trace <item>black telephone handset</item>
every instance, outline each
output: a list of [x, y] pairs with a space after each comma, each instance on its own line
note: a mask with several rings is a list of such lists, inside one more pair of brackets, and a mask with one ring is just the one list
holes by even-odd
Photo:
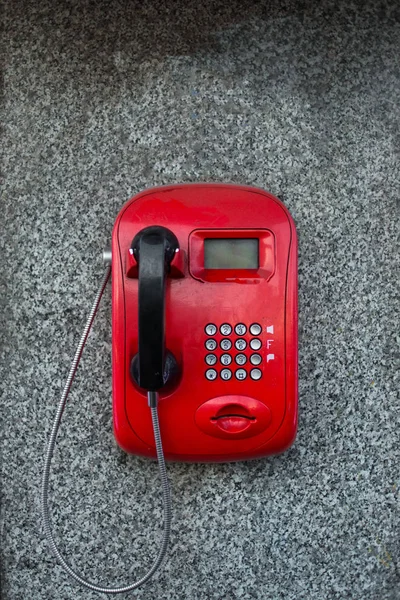
[[134, 238], [130, 247], [138, 264], [138, 353], [132, 358], [130, 370], [131, 376], [139, 387], [147, 391], [157, 391], [178, 377], [179, 369], [175, 356], [165, 348], [165, 294], [166, 280], [175, 252], [180, 248], [176, 237], [169, 229], [159, 226], [152, 226], [143, 229]]

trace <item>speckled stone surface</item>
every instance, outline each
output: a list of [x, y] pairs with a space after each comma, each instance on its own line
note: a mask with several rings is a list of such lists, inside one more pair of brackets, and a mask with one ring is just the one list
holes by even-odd
[[[171, 182], [210, 181], [239, 182], [263, 187], [282, 198], [297, 222], [299, 236], [300, 368], [300, 423], [296, 445], [282, 456], [240, 464], [169, 466], [175, 511], [169, 560], [150, 585], [124, 598], [212, 600], [398, 600], [400, 596], [400, 427], [398, 367], [399, 317], [399, 181], [400, 11], [397, 1], [252, 2], [248, 0], [104, 1], [6, 0], [3, 159], [5, 175], [2, 204], [2, 275], [5, 280], [2, 315], [2, 563], [1, 594], [2, 600], [93, 599], [99, 596], [78, 588], [55, 564], [44, 539], [38, 505], [44, 449], [69, 364], [103, 271], [101, 251], [109, 240], [114, 218], [124, 202], [143, 188]], [[156, 464], [126, 455], [115, 446], [111, 426], [110, 293], [108, 289], [65, 415], [54, 465], [51, 503], [56, 537], [72, 564], [83, 568], [85, 575], [103, 583], [122, 583], [142, 575], [154, 557], [160, 536], [161, 504]]]

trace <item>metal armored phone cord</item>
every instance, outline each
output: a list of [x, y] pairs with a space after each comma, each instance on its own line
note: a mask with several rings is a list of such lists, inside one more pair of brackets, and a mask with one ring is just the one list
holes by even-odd
[[49, 473], [57, 435], [70, 390], [89, 334], [103, 294], [111, 273], [111, 267], [108, 267], [96, 296], [76, 351], [60, 401], [52, 428], [46, 453], [42, 483], [42, 493], [41, 506], [45, 533], [53, 553], [68, 574], [84, 587], [97, 592], [111, 595], [128, 592], [138, 588], [148, 581], [155, 573], [165, 557], [169, 540], [172, 516], [170, 490], [167, 475], [159, 426], [157, 404], [158, 392], [148, 392], [148, 401], [151, 412], [156, 450], [161, 479], [164, 508], [164, 518], [163, 535], [160, 550], [152, 566], [142, 578], [133, 583], [126, 586], [113, 588], [100, 586], [85, 579], [70, 567], [60, 552], [55, 542], [51, 529], [48, 503]]

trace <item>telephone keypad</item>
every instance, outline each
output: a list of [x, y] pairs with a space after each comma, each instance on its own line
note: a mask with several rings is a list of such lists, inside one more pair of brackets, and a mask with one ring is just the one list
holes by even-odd
[[227, 365], [229, 365], [232, 361], [232, 356], [229, 354], [222, 354], [220, 358], [221, 363], [226, 366]]
[[229, 369], [223, 369], [222, 371], [221, 369], [220, 375], [222, 379], [227, 380], [231, 379], [232, 375], [232, 371]]
[[250, 327], [250, 331], [251, 335], [256, 336], [260, 335], [262, 331], [262, 330], [261, 326], [257, 323], [253, 323]]
[[247, 345], [247, 344], [246, 340], [242, 339], [237, 339], [235, 342], [235, 346], [237, 350], [241, 351], [245, 349]]
[[[222, 339], [211, 337], [204, 342], [207, 352], [204, 358], [206, 363], [210, 367], [217, 366], [218, 362], [224, 367], [236, 363], [238, 368], [231, 370], [230, 368], [222, 368], [219, 372], [214, 368], [207, 368], [205, 372], [206, 379], [210, 381], [221, 379], [228, 382], [234, 375], [237, 380], [242, 381], [250, 377], [252, 380], [257, 381], [262, 378], [263, 373], [261, 368], [252, 368], [255, 367], [260, 367], [263, 362], [262, 349], [263, 343], [259, 336], [262, 334], [262, 327], [257, 323], [253, 323], [249, 325], [240, 322], [236, 324], [224, 323], [220, 324], [208, 323], [205, 327], [205, 332], [207, 336], [223, 336]], [[255, 336], [249, 340], [244, 337], [247, 335]], [[250, 368], [242, 368], [249, 362]], [[229, 339], [232, 334], [238, 337]], [[237, 352], [228, 352], [234, 348]], [[248, 347], [250, 352], [246, 351]]]
[[236, 369], [235, 375], [238, 380], [242, 380], [246, 379], [247, 375], [247, 371], [244, 369], [238, 369], [237, 371]]
[[205, 358], [206, 363], [211, 366], [216, 364], [217, 360], [217, 358], [215, 354], [207, 354]]
[[247, 328], [244, 324], [240, 323], [235, 326], [235, 333], [240, 336], [242, 336], [246, 334]]
[[208, 339], [207, 341], [206, 339], [205, 345], [206, 349], [210, 351], [214, 351], [217, 347], [217, 343], [215, 339]]
[[242, 366], [243, 365], [247, 362], [247, 358], [245, 354], [237, 354], [235, 357], [235, 361], [238, 365]]
[[231, 325], [225, 323], [220, 326], [220, 332], [223, 336], [227, 336], [231, 334], [232, 333], [232, 329]]
[[250, 355], [250, 361], [252, 365], [257, 365], [261, 364], [262, 360], [262, 358], [260, 354], [255, 354], [257, 353]]
[[206, 378], [211, 381], [215, 380], [217, 377], [217, 371], [214, 369], [208, 369], [205, 374]]
[[215, 324], [210, 323], [205, 327], [205, 331], [207, 335], [212, 336], [216, 334], [217, 332], [217, 328]]
[[226, 351], [231, 349], [232, 345], [232, 344], [231, 340], [227, 339], [222, 339], [220, 343], [220, 346], [222, 350]]
[[250, 377], [254, 380], [259, 380], [262, 376], [262, 372], [260, 369], [256, 368], [250, 371]]
[[262, 343], [260, 339], [256, 338], [255, 338], [251, 340], [250, 341], [250, 348], [253, 350], [258, 350], [262, 347]]

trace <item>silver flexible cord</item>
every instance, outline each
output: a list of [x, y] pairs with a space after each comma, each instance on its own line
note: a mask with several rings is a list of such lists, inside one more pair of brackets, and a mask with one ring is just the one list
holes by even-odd
[[70, 390], [90, 331], [100, 302], [111, 273], [111, 267], [108, 267], [92, 307], [74, 357], [64, 389], [57, 410], [46, 453], [42, 482], [42, 498], [41, 503], [43, 523], [46, 536], [52, 551], [67, 573], [84, 587], [97, 592], [111, 595], [128, 592], [138, 588], [148, 581], [155, 573], [165, 558], [170, 535], [172, 515], [170, 491], [166, 469], [159, 426], [157, 404], [158, 396], [157, 392], [148, 392], [148, 401], [151, 412], [155, 443], [160, 475], [161, 479], [164, 509], [164, 518], [163, 535], [160, 549], [152, 566], [142, 578], [127, 586], [113, 588], [100, 586], [85, 579], [70, 567], [60, 552], [55, 542], [51, 529], [48, 502], [49, 480], [50, 468], [57, 435]]

